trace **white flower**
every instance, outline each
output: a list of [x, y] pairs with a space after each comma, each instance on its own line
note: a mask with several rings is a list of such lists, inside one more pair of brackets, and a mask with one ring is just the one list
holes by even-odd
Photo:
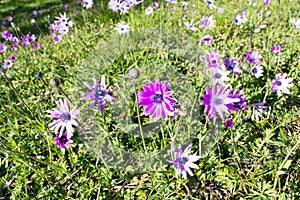
[[13, 62], [10, 60], [4, 60], [4, 68], [7, 69], [11, 68], [13, 66]]
[[33, 17], [30, 21], [31, 24], [34, 24], [36, 21]]
[[253, 122], [255, 118], [256, 121], [259, 121], [259, 119], [261, 116], [261, 114], [265, 114], [266, 112], [266, 108], [267, 110], [268, 106], [265, 106], [263, 105], [267, 103], [265, 102], [260, 102], [262, 103], [258, 103], [254, 104], [253, 109], [253, 110], [251, 118]]
[[219, 67], [217, 67], [209, 68], [211, 78], [213, 82], [213, 84], [215, 84], [219, 83], [220, 85], [224, 85], [224, 82], [229, 81], [231, 80], [227, 77], [229, 75], [230, 71], [225, 71], [225, 66], [223, 64]]
[[93, 4], [94, 4], [93, 1], [94, 0], [83, 0], [82, 2], [82, 6], [87, 9], [92, 8]]
[[196, 28], [193, 22], [193, 20], [190, 22], [184, 22], [184, 24], [187, 28], [188, 30], [197, 31], [198, 30], [197, 26]]
[[215, 1], [213, 0], [204, 0], [206, 4], [209, 4], [207, 5], [211, 8], [210, 9], [216, 8], [216, 6], [214, 4]]
[[145, 11], [145, 15], [151, 15], [153, 12], [153, 8], [150, 6], [146, 8]]
[[123, 34], [129, 33], [131, 29], [129, 25], [125, 24], [126, 23], [122, 21], [120, 22], [119, 22], [115, 28], [120, 35]]
[[296, 28], [296, 29], [300, 29], [300, 18], [297, 20], [293, 18], [291, 18], [291, 20], [292, 26]]
[[252, 68], [252, 73], [256, 78], [260, 78], [259, 77], [263, 76], [263, 70], [262, 66], [256, 65]]
[[245, 12], [244, 12], [240, 15], [236, 15], [234, 18], [234, 22], [236, 25], [240, 25], [246, 22], [247, 20]]

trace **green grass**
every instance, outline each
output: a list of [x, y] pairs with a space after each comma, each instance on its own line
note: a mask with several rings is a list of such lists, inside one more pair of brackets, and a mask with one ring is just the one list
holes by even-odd
[[[14, 12], [13, 17], [20, 36], [30, 32], [36, 34], [41, 45], [41, 50], [35, 51], [30, 48], [21, 48], [15, 53], [17, 60], [12, 68], [7, 71], [8, 82], [4, 76], [0, 75], [0, 196], [4, 199], [203, 199], [300, 199], [299, 124], [300, 101], [299, 92], [300, 63], [299, 58], [299, 30], [294, 29], [290, 23], [290, 17], [299, 18], [299, 1], [281, 1], [280, 17], [278, 13], [277, 1], [272, 1], [270, 7], [264, 8], [259, 0], [256, 7], [249, 6], [246, 1], [222, 1], [215, 4], [225, 9], [225, 14], [213, 14], [218, 26], [210, 30], [201, 29], [197, 32], [191, 32], [179, 26], [181, 14], [186, 11], [178, 7], [172, 13], [168, 6], [161, 1], [160, 8], [148, 17], [144, 15], [144, 10], [151, 2], [146, 2], [129, 11], [129, 14], [121, 16], [108, 10], [107, 1], [97, 1], [93, 9], [87, 11], [72, 1], [67, 11], [62, 8], [65, 1], [47, 1], [4, 1], [0, 3], [1, 21]], [[147, 170], [126, 170], [121, 167], [122, 162], [117, 160], [110, 161], [108, 157], [96, 156], [95, 148], [89, 148], [87, 144], [97, 145], [101, 138], [106, 138], [105, 145], [112, 144], [129, 152], [144, 152], [142, 138], [137, 134], [131, 134], [133, 128], [137, 127], [137, 115], [132, 84], [125, 77], [132, 65], [140, 70], [141, 76], [138, 80], [138, 91], [143, 90], [139, 85], [161, 78], [166, 73], [171, 79], [176, 98], [186, 102], [190, 108], [197, 99], [192, 115], [186, 117], [179, 130], [182, 134], [177, 139], [175, 143], [192, 141], [193, 147], [192, 152], [202, 155], [200, 161], [196, 162], [200, 169], [193, 170], [195, 175], [186, 180], [175, 177], [175, 169], [171, 164], [161, 167], [135, 164], [139, 166], [148, 166]], [[251, 49], [250, 38], [251, 27], [247, 24], [240, 28], [232, 23], [233, 15], [247, 6], [248, 21], [257, 26], [261, 18], [256, 14], [258, 10], [271, 10], [272, 14], [262, 22], [269, 26], [253, 36], [252, 46], [262, 55], [262, 65], [264, 69], [264, 76], [258, 79], [251, 75], [250, 66], [244, 66], [244, 75], [237, 78], [230, 76], [233, 87], [242, 88], [249, 108], [233, 117], [235, 125], [232, 129], [225, 129], [221, 122], [214, 126], [203, 113], [204, 107], [197, 103], [205, 92], [205, 87], [210, 87], [209, 78], [202, 72], [206, 62], [198, 60], [198, 55], [206, 55], [211, 51], [211, 47], [197, 45], [200, 38], [207, 34], [214, 36], [213, 49], [224, 57], [244, 58]], [[50, 86], [49, 81], [55, 77], [59, 80], [61, 89], [71, 98], [75, 105], [81, 108], [88, 104], [79, 103], [80, 91], [87, 91], [81, 80], [90, 81], [94, 73], [99, 79], [102, 73], [106, 75], [107, 83], [114, 91], [118, 103], [108, 106], [105, 114], [93, 113], [89, 115], [98, 118], [96, 124], [99, 129], [96, 144], [86, 139], [78, 128], [74, 134], [72, 147], [60, 150], [55, 144], [55, 133], [47, 126], [53, 120], [46, 117], [46, 111], [56, 107], [55, 101], [65, 96], [58, 90]], [[177, 120], [163, 122], [160, 128], [144, 133], [153, 135], [145, 140], [147, 151], [164, 150], [170, 143], [179, 124]], [[48, 21], [53, 22], [58, 14], [65, 12], [74, 22], [74, 26], [61, 42], [56, 44], [49, 38]], [[276, 75], [284, 72], [294, 79], [291, 94], [278, 97], [276, 93], [272, 93], [269, 85]], [[187, 21], [194, 19], [195, 24], [201, 21], [202, 16], [212, 14], [213, 10], [205, 9], [203, 1], [189, 2], [189, 9], [197, 10], [197, 14], [189, 13]], [[253, 104], [266, 99], [269, 106], [268, 114], [263, 116], [261, 122], [252, 122], [251, 117]], [[129, 24], [133, 30], [132, 37], [119, 37], [111, 27], [122, 20]], [[176, 49], [156, 45], [162, 36], [175, 42]], [[140, 30], [160, 30], [161, 37], [152, 36], [144, 37]], [[272, 54], [270, 50], [274, 44], [281, 44], [282, 50], [278, 56]], [[148, 117], [141, 115], [143, 126], [148, 126], [151, 122]], [[35, 17], [31, 12], [36, 9], [42, 9], [45, 14]], [[212, 138], [214, 144], [208, 149], [201, 147]], [[13, 53], [0, 54], [0, 61], [9, 58]], [[38, 72], [44, 73], [43, 81], [35, 79]], [[32, 16], [36, 18], [36, 24], [32, 25], [28, 22]], [[21, 102], [15, 90], [29, 107], [30, 111]], [[173, 159], [162, 155], [161, 159], [165, 161]], [[129, 114], [123, 118], [119, 111]], [[75, 9], [79, 11], [78, 15], [73, 14]], [[130, 41], [140, 41], [139, 45]], [[3, 188], [11, 180], [9, 187]], [[9, 28], [15, 35], [16, 30]], [[115, 167], [112, 163], [119, 163]]]

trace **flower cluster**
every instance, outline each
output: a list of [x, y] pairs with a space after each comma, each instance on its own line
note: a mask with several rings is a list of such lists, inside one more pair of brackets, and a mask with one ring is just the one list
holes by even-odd
[[120, 14], [123, 14], [128, 13], [129, 9], [130, 9], [135, 6], [143, 2], [143, 0], [110, 0], [108, 4], [109, 9], [110, 9], [114, 12], [120, 12]]
[[62, 36], [68, 34], [68, 33], [70, 29], [73, 25], [73, 21], [69, 20], [69, 19], [66, 15], [66, 13], [62, 14], [60, 14], [60, 17], [55, 17], [57, 20], [49, 25], [49, 30], [51, 30], [53, 31], [50, 35], [56, 43], [60, 42], [62, 38]]

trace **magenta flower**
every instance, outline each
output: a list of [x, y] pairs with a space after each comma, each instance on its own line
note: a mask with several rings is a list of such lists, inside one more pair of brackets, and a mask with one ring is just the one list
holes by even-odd
[[16, 56], [14, 55], [13, 54], [10, 58], [10, 60], [15, 61], [16, 60]]
[[71, 135], [63, 133], [60, 135], [62, 136], [56, 135], [55, 142], [56, 140], [56, 145], [60, 147], [61, 148], [69, 147], [72, 142], [71, 138], [70, 140], [71, 136]]
[[[237, 98], [241, 101], [237, 102], [235, 102], [228, 104], [227, 105], [228, 109], [236, 112], [236, 115], [239, 110], [246, 110], [247, 108], [247, 103], [245, 97], [244, 97], [242, 92], [243, 91], [234, 89], [230, 91], [228, 95], [231, 98]], [[232, 115], [231, 113], [230, 115]]]
[[219, 114], [222, 120], [225, 120], [225, 116], [224, 113], [230, 114], [229, 110], [227, 105], [235, 102], [239, 102], [241, 100], [238, 98], [231, 98], [227, 91], [227, 87], [221, 85], [218, 91], [217, 90], [217, 86], [213, 84], [212, 90], [207, 87], [206, 88], [206, 94], [203, 94], [203, 98], [205, 99], [200, 102], [201, 105], [205, 105], [205, 109], [203, 113], [208, 114], [208, 118], [210, 119], [216, 116], [217, 112]]
[[3, 38], [7, 41], [11, 41], [13, 37], [13, 34], [6, 30], [5, 29], [2, 33], [2, 38]]
[[149, 115], [155, 121], [156, 121], [161, 117], [165, 120], [167, 119], [167, 115], [171, 116], [171, 117], [175, 115], [175, 108], [172, 106], [175, 105], [177, 101], [169, 96], [173, 95], [173, 91], [169, 91], [169, 84], [166, 80], [166, 82], [162, 84], [158, 79], [155, 83], [153, 83], [149, 81], [149, 85], [147, 86], [143, 85], [142, 88], [145, 90], [142, 92], [138, 92], [138, 102], [139, 106], [145, 106], [144, 112], [143, 113], [147, 116]]
[[220, 54], [214, 52], [214, 50], [212, 50], [210, 54], [205, 57], [207, 62], [208, 62], [208, 64], [207, 68], [217, 67], [220, 65], [218, 64], [220, 61]]
[[249, 65], [252, 64], [259, 65], [260, 63], [260, 56], [258, 52], [256, 51], [250, 51], [246, 56], [246, 60], [247, 60]]
[[293, 86], [293, 84], [289, 84], [293, 81], [293, 78], [286, 78], [287, 74], [286, 73], [282, 74], [284, 75], [276, 74], [276, 80], [275, 80], [270, 84], [273, 88], [272, 92], [277, 92], [278, 96], [281, 96], [281, 92], [288, 94], [290, 94], [290, 92], [288, 88]]
[[264, 0], [264, 6], [268, 6], [269, 5], [271, 0]]
[[206, 35], [202, 37], [200, 41], [201, 44], [205, 44], [206, 45], [211, 46], [213, 38], [213, 36]]
[[159, 7], [159, 3], [157, 2], [153, 2], [152, 5], [154, 9], [160, 8]]
[[186, 178], [187, 180], [187, 173], [191, 176], [193, 176], [193, 173], [190, 168], [198, 169], [199, 167], [195, 164], [193, 163], [200, 159], [200, 156], [196, 156], [196, 154], [190, 155], [188, 155], [191, 150], [192, 146], [192, 144], [190, 144], [182, 153], [182, 149], [181, 144], [177, 150], [175, 147], [174, 151], [176, 159], [172, 161], [170, 161], [174, 166], [176, 170], [176, 176], [178, 176], [181, 172], [185, 180]]
[[36, 38], [34, 34], [30, 35], [28, 34], [26, 35], [21, 38], [21, 42], [23, 47], [26, 47], [32, 43], [30, 42], [32, 42], [36, 40]]
[[227, 128], [232, 128], [234, 124], [234, 122], [230, 119], [226, 119], [224, 123], [224, 126]]
[[56, 134], [59, 130], [60, 128], [60, 132], [59, 136], [62, 136], [63, 132], [66, 127], [67, 131], [67, 134], [71, 136], [73, 135], [73, 130], [72, 125], [77, 126], [78, 126], [78, 124], [76, 120], [75, 121], [77, 115], [79, 114], [79, 110], [75, 109], [75, 108], [70, 111], [69, 112], [69, 108], [67, 100], [65, 99], [63, 103], [61, 99], [58, 101], [56, 101], [56, 105], [58, 106], [59, 110], [55, 109], [46, 111], [51, 115], [47, 115], [47, 117], [53, 118], [56, 119], [55, 121], [49, 124], [50, 128], [50, 130], [55, 130], [55, 132]]
[[7, 18], [8, 22], [10, 22], [14, 19], [10, 16]]
[[271, 50], [273, 54], [278, 54], [281, 50], [281, 46], [277, 45], [279, 46], [275, 45], [274, 45]]
[[92, 91], [90, 92], [86, 92], [85, 95], [81, 100], [93, 100], [93, 102], [90, 106], [89, 108], [91, 109], [93, 107], [97, 104], [98, 104], [98, 111], [104, 112], [105, 107], [107, 103], [111, 103], [112, 104], [114, 102], [113, 91], [109, 89], [106, 88], [105, 81], [105, 77], [103, 74], [101, 78], [100, 85], [98, 82], [96, 78], [94, 76], [94, 86], [87, 82], [84, 82], [84, 84]]
[[19, 43], [19, 39], [17, 37], [13, 37], [12, 40], [14, 48], [15, 47], [17, 47]]
[[40, 49], [40, 44], [37, 42], [33, 44], [32, 47], [35, 51], [36, 50]]

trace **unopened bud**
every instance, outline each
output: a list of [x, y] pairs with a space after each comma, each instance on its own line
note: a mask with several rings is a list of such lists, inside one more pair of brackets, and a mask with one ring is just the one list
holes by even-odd
[[59, 86], [59, 80], [56, 78], [54, 78], [50, 80], [50, 86], [54, 88], [60, 87]]
[[139, 71], [135, 68], [131, 68], [128, 73], [128, 74], [131, 79], [137, 79], [140, 75]]

